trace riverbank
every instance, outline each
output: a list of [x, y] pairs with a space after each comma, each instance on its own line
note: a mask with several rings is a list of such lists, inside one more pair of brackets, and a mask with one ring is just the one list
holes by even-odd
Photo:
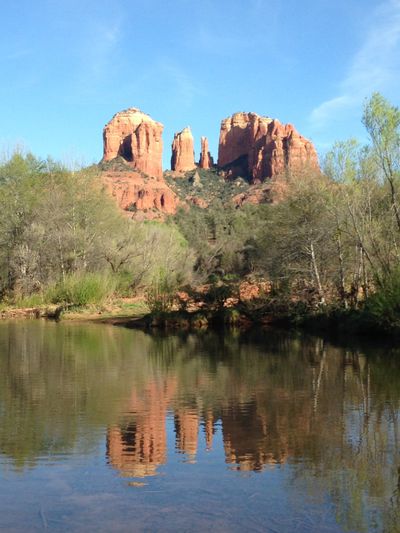
[[48, 304], [29, 307], [5, 306], [0, 310], [0, 320], [27, 319], [44, 319], [68, 321], [93, 322], [115, 324], [125, 324], [128, 320], [140, 319], [148, 313], [148, 309], [143, 299], [139, 298], [122, 298], [106, 305], [93, 305], [84, 307]]
[[230, 307], [210, 308], [206, 307], [189, 310], [182, 309], [165, 312], [150, 312], [144, 298], [121, 298], [111, 303], [99, 306], [92, 305], [84, 307], [56, 305], [43, 305], [32, 307], [3, 307], [0, 311], [0, 319], [6, 320], [29, 319], [44, 319], [77, 322], [86, 322], [115, 325], [146, 330], [188, 330], [228, 328], [232, 327], [246, 329], [254, 327], [275, 326], [287, 329], [300, 329], [316, 335], [354, 336], [361, 337], [396, 338], [400, 337], [400, 326], [392, 321], [378, 321], [364, 309], [356, 309], [348, 310], [330, 307], [312, 311], [303, 309], [300, 313], [298, 308], [284, 308], [272, 305], [258, 307], [240, 304]]
[[306, 315], [297, 321], [297, 325], [301, 328], [311, 333], [319, 335], [335, 334], [336, 335], [355, 335], [361, 337], [376, 337], [382, 339], [390, 337], [394, 339], [400, 337], [400, 325], [397, 321], [387, 320], [383, 316], [378, 320], [365, 309], [346, 310], [342, 309], [332, 309]]
[[204, 309], [192, 312], [182, 311], [172, 311], [168, 313], [154, 314], [150, 313], [140, 316], [118, 317], [118, 324], [128, 327], [144, 329], [184, 330], [232, 328], [247, 329], [258, 327], [273, 327], [302, 330], [313, 335], [341, 337], [375, 338], [380, 340], [400, 338], [400, 324], [394, 321], [375, 317], [365, 308], [348, 310], [333, 307], [300, 313], [293, 311], [283, 311], [279, 307], [275, 311], [270, 307], [264, 312], [260, 309], [250, 311], [240, 306], [235, 307], [210, 310]]

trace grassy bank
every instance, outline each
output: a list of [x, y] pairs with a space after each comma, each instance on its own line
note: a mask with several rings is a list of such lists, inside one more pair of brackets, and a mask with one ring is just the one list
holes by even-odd
[[[11, 319], [25, 319], [40, 318], [73, 321], [85, 321], [117, 324], [140, 318], [144, 316], [148, 313], [148, 308], [143, 298], [116, 298], [112, 301], [105, 302], [101, 304], [93, 304], [81, 306], [38, 302], [34, 305], [35, 302], [21, 302], [11, 305], [3, 305], [0, 309], [0, 319], [8, 320]], [[30, 305], [23, 305], [26, 303]]]

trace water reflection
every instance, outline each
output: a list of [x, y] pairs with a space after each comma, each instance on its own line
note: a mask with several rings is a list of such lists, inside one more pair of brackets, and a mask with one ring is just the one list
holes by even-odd
[[[256, 472], [284, 467], [290, 469], [290, 490], [306, 493], [316, 501], [325, 493], [335, 507], [338, 523], [353, 530], [382, 529], [395, 530], [399, 515], [400, 466], [399, 441], [400, 370], [396, 350], [344, 349], [314, 338], [274, 333], [220, 336], [209, 332], [199, 335], [152, 337], [143, 333], [108, 327], [46, 324], [39, 322], [2, 324], [0, 328], [0, 438], [1, 464], [6, 467], [11, 463], [21, 471], [38, 463], [76, 454], [87, 455], [103, 440], [108, 464], [124, 478], [142, 478], [168, 471], [168, 457], [175, 452], [185, 462], [194, 464], [205, 450], [219, 462], [218, 445], [222, 449], [227, 467], [226, 483], [230, 484], [229, 471]], [[168, 430], [174, 433], [175, 450], [171, 448]]]
[[140, 392], [136, 389], [132, 391], [127, 408], [127, 413], [120, 425], [111, 427], [107, 433], [107, 455], [111, 465], [118, 469], [125, 476], [142, 477], [156, 474], [158, 466], [165, 464], [167, 456], [167, 444], [166, 425], [167, 409], [176, 391], [176, 380], [165, 382], [161, 381], [148, 383]]

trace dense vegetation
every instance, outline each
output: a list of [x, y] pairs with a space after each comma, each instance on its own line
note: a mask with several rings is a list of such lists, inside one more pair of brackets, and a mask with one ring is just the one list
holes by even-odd
[[400, 325], [400, 199], [400, 111], [376, 92], [366, 103], [362, 120], [370, 139], [369, 145], [361, 146], [355, 139], [336, 143], [323, 161], [323, 173], [279, 177], [270, 186], [270, 199], [279, 194], [279, 201], [236, 208], [231, 200], [236, 192], [248, 192], [249, 186], [241, 179], [225, 184], [218, 173], [201, 171], [175, 182], [174, 187], [183, 197], [193, 194], [200, 195], [210, 206], [206, 209], [195, 207], [181, 211], [165, 223], [131, 221], [122, 215], [102, 187], [98, 169], [91, 168], [72, 173], [51, 160], [40, 161], [30, 154], [15, 153], [0, 165], [0, 294], [3, 301], [18, 302], [32, 296], [43, 301], [59, 301], [84, 305], [114, 294], [129, 295], [145, 291], [157, 307], [160, 296], [168, 305], [170, 292], [183, 285], [210, 282], [217, 287], [243, 278], [271, 280], [272, 292], [265, 296], [265, 308], [278, 307], [288, 313], [342, 313], [353, 316], [362, 312], [364, 319], [386, 330]]
[[30, 154], [24, 154], [16, 152], [0, 166], [0, 293], [2, 300], [16, 303], [48, 301], [80, 304], [95, 303], [113, 293], [128, 294], [147, 286], [160, 277], [167, 277], [174, 285], [190, 281], [192, 266], [192, 256], [186, 242], [173, 225], [152, 223], [140, 223], [129, 220], [121, 214], [114, 202], [103, 189], [99, 173], [94, 169], [87, 169], [77, 172], [72, 172], [51, 161], [40, 161]]

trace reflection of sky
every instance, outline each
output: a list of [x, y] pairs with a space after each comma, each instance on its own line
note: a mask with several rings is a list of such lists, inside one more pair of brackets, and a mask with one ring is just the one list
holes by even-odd
[[25, 471], [23, 475], [10, 470], [5, 476], [7, 483], [0, 483], [0, 530], [41, 531], [46, 525], [50, 530], [99, 531], [123, 531], [160, 530], [164, 531], [181, 530], [199, 531], [208, 528], [233, 531], [265, 531], [267, 527], [280, 532], [309, 531], [342, 531], [335, 523], [335, 517], [328, 503], [313, 502], [290, 486], [294, 468], [288, 466], [269, 469], [262, 473], [242, 473], [231, 470], [225, 465], [221, 428], [217, 427], [212, 451], [207, 453], [204, 440], [200, 441], [196, 462], [188, 464], [182, 454], [176, 452], [173, 418], [167, 417], [168, 463], [160, 467], [160, 475], [146, 479], [143, 487], [130, 487], [128, 479], [120, 477], [117, 472], [106, 464], [105, 433], [98, 446], [90, 455], [71, 455], [67, 461], [55, 462], [50, 469], [44, 460], [34, 469]]
[[19, 473], [12, 469], [5, 472], [6, 483], [0, 483], [0, 530], [41, 530], [44, 526], [56, 531], [65, 529], [108, 532], [113, 530], [130, 531], [143, 530], [151, 526], [151, 530], [183, 530], [198, 531], [209, 528], [233, 531], [265, 531], [266, 524], [278, 532], [305, 531], [340, 531], [329, 503], [317, 498], [315, 502], [291, 484], [297, 468], [288, 464], [282, 466], [268, 467], [262, 472], [240, 472], [226, 464], [221, 423], [216, 421], [212, 450], [207, 449], [204, 428], [200, 427], [196, 461], [192, 460], [176, 448], [176, 435], [173, 415], [170, 411], [166, 420], [168, 461], [158, 468], [159, 475], [141, 479], [143, 486], [137, 487], [129, 486], [130, 480], [121, 476], [106, 460], [106, 432], [98, 435], [99, 442], [89, 454], [78, 451], [85, 448], [84, 442], [78, 442], [74, 452], [41, 458], [35, 468]]
[[[365, 438], [366, 431], [364, 414], [363, 410], [361, 406], [357, 406], [346, 409], [345, 424], [345, 436], [347, 444], [355, 449], [357, 449], [360, 445], [361, 440], [362, 442], [363, 434]], [[368, 434], [368, 427], [367, 432]]]

